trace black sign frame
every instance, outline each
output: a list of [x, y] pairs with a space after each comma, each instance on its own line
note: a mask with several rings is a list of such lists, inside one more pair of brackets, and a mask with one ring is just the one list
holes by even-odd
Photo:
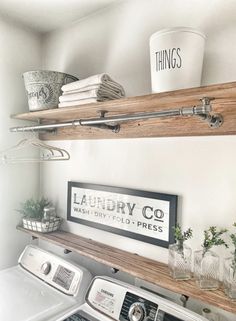
[[[112, 233], [127, 237], [166, 248], [175, 241], [173, 228], [176, 224], [177, 218], [177, 208], [178, 196], [176, 195], [153, 192], [146, 191], [127, 188], [110, 186], [95, 184], [76, 182], [70, 181], [68, 182], [67, 205], [67, 220], [70, 221], [81, 224]], [[164, 240], [136, 233], [119, 228], [99, 223], [76, 217], [72, 215], [72, 188], [81, 189], [85, 189], [119, 194], [128, 196], [127, 195], [155, 200], [161, 200], [169, 202], [168, 241]]]

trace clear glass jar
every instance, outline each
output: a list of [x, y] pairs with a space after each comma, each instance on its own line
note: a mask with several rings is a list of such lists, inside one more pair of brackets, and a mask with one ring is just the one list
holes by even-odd
[[219, 288], [219, 270], [220, 260], [218, 255], [211, 251], [204, 252], [203, 250], [199, 250], [194, 252], [194, 276], [198, 285], [201, 289], [208, 290], [215, 290]]
[[182, 242], [177, 242], [177, 243], [169, 245], [169, 257], [168, 264], [171, 276], [175, 279], [178, 280], [187, 280], [191, 278], [191, 266], [192, 252], [191, 248], [187, 246]]
[[224, 290], [226, 294], [230, 299], [235, 300], [236, 300], [236, 256], [232, 256], [224, 259], [223, 272], [223, 282]]
[[56, 216], [56, 211], [55, 207], [51, 206], [47, 206], [45, 207], [44, 208], [44, 212], [43, 217], [44, 221], [48, 221], [53, 220]]

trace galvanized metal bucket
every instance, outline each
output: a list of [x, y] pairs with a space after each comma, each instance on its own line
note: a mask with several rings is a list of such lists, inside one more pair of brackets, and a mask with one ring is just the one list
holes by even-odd
[[65, 73], [53, 71], [41, 70], [37, 71], [29, 71], [24, 73], [23, 77], [28, 99], [29, 110], [33, 111], [56, 108], [58, 107], [59, 99], [60, 94], [61, 96], [61, 87], [66, 84], [75, 81], [79, 79], [74, 76]]

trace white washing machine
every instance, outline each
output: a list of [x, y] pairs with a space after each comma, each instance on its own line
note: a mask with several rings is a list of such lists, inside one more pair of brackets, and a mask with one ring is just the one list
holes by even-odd
[[62, 319], [66, 315], [81, 305], [84, 301], [84, 296], [92, 278], [90, 273], [86, 269], [65, 260], [51, 253], [45, 251], [35, 246], [29, 245], [25, 249], [19, 259], [17, 266], [0, 271], [0, 321], [57, 321]]
[[96, 277], [93, 281], [86, 295], [86, 302], [78, 309], [69, 314], [62, 320], [65, 321], [146, 321], [207, 321], [205, 318], [183, 307], [149, 292], [128, 284], [106, 277]]

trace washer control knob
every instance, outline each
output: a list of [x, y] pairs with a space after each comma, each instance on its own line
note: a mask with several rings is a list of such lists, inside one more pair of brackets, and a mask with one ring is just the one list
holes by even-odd
[[144, 304], [137, 302], [135, 303], [133, 303], [130, 307], [128, 314], [130, 321], [143, 321], [146, 315], [146, 310]]
[[41, 269], [41, 270], [44, 275], [48, 275], [51, 269], [51, 263], [50, 262], [46, 262], [42, 264]]

